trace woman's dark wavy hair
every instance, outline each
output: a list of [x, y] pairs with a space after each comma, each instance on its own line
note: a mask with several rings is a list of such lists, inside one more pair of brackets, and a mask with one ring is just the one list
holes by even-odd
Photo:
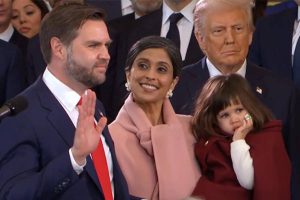
[[173, 66], [173, 78], [175, 78], [180, 75], [179, 74], [183, 64], [182, 62], [182, 58], [179, 50], [171, 40], [158, 36], [149, 36], [141, 39], [134, 44], [129, 51], [126, 62], [125, 72], [126, 72], [130, 71], [135, 60], [138, 55], [143, 51], [147, 49], [152, 48], [164, 49], [170, 58], [171, 61]]
[[41, 13], [41, 17], [43, 18], [49, 11], [49, 10], [46, 4], [43, 0], [30, 0], [40, 9]]
[[216, 76], [208, 80], [204, 86], [200, 94], [197, 99], [194, 112], [191, 126], [193, 133], [197, 139], [208, 139], [212, 135], [219, 135], [216, 130], [218, 130], [217, 115], [220, 111], [233, 104], [241, 103], [248, 112], [252, 117], [254, 131], [260, 130], [265, 123], [273, 119], [273, 115], [260, 101], [255, 95], [252, 90], [247, 81], [241, 76], [237, 74], [230, 74], [228, 75], [222, 75]]

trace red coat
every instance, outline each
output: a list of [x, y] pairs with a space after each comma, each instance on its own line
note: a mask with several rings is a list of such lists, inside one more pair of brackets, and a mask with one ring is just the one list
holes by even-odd
[[290, 184], [291, 168], [290, 163], [284, 144], [281, 132], [282, 125], [280, 121], [276, 121], [274, 120], [265, 125], [265, 127], [260, 131], [256, 133], [249, 133], [245, 139], [250, 148], [250, 154], [253, 160], [254, 174], [254, 186], [253, 190], [247, 190], [240, 186], [234, 171], [233, 168], [230, 153], [230, 144], [232, 141], [232, 136], [211, 136], [208, 141], [200, 140], [195, 147], [195, 153], [201, 167], [202, 175], [197, 184], [192, 195], [203, 197], [207, 200], [222, 200], [226, 199], [235, 200], [244, 200], [248, 199], [259, 200], [286, 200], [290, 199]]

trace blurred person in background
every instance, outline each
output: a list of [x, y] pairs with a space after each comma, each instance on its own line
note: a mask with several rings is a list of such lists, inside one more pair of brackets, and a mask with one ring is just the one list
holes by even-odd
[[15, 30], [11, 23], [12, 13], [12, 0], [0, 0], [0, 39], [1, 39], [7, 42], [12, 43], [19, 47], [25, 57], [26, 54], [28, 40], [28, 38], [27, 38], [19, 33], [19, 32]]
[[49, 11], [45, 2], [41, 0], [13, 0], [12, 7], [12, 24], [17, 31], [21, 34], [28, 38], [32, 38], [34, 36], [39, 33], [42, 18], [46, 15]]

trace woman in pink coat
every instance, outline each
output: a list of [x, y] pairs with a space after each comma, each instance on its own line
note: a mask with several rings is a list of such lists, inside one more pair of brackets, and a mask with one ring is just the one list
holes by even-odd
[[118, 161], [124, 174], [128, 184], [130, 194], [139, 198], [169, 200], [183, 199], [190, 196], [196, 183], [200, 176], [200, 171], [195, 160], [193, 150], [195, 140], [189, 128], [191, 116], [176, 115], [170, 103], [169, 98], [178, 80], [178, 74], [182, 64], [179, 50], [174, 45], [170, 40], [156, 36], [151, 36], [142, 39], [133, 45], [129, 52], [126, 64], [127, 90], [131, 92], [126, 100], [117, 117], [109, 126], [109, 129], [114, 141]]

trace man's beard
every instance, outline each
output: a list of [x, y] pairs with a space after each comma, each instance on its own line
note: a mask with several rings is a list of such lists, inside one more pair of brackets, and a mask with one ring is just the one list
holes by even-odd
[[89, 88], [91, 88], [98, 85], [103, 83], [105, 80], [105, 74], [104, 74], [101, 76], [95, 76], [97, 75], [93, 73], [95, 68], [96, 68], [96, 62], [93, 67], [89, 68], [90, 67], [85, 67], [80, 64], [74, 59], [72, 49], [70, 46], [67, 50], [68, 51], [67, 58], [66, 68], [68, 73], [76, 80]]

